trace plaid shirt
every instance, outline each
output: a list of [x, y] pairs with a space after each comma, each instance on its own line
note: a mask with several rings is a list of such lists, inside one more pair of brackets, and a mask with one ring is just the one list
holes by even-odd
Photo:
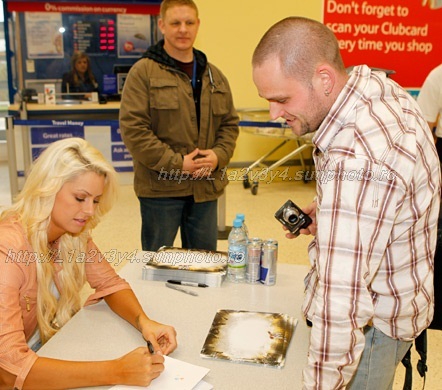
[[312, 268], [306, 279], [306, 295], [303, 307], [305, 315], [313, 324], [311, 335], [308, 364], [304, 371], [304, 389], [343, 389], [356, 371], [365, 343], [363, 327], [370, 323], [393, 339], [411, 340], [418, 336], [431, 322], [433, 315], [433, 264], [440, 199], [440, 168], [431, 133], [415, 101], [399, 86], [380, 72], [372, 72], [366, 65], [354, 68], [346, 85], [313, 138], [315, 146], [314, 156], [317, 173], [317, 234], [308, 249]]

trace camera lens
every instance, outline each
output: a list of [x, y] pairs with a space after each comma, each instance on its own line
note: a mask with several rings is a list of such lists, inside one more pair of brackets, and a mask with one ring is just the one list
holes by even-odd
[[289, 207], [285, 209], [283, 213], [283, 217], [285, 221], [291, 224], [295, 224], [298, 222], [299, 218], [299, 214], [298, 210], [292, 207]]

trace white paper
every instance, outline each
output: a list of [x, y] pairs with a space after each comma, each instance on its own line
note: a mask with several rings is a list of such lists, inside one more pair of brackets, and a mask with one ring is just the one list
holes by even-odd
[[[203, 390], [212, 388], [212, 386], [201, 380], [210, 370], [204, 367], [198, 366], [185, 362], [166, 356], [164, 356], [165, 360], [165, 369], [161, 375], [152, 381], [148, 388], [150, 390], [192, 390], [196, 388]], [[118, 385], [111, 388], [113, 390], [138, 390], [144, 387], [134, 386], [130, 386]]]
[[213, 388], [213, 386], [207, 382], [206, 382], [202, 380], [192, 389], [195, 390], [212, 390]]

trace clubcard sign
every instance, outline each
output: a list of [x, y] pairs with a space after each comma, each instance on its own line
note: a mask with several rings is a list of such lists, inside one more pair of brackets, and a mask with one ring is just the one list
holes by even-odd
[[429, 72], [442, 62], [442, 0], [369, 0], [363, 1], [357, 0], [324, 0], [324, 22], [337, 36], [344, 62], [347, 67], [362, 64], [366, 64], [372, 67], [394, 70], [396, 73], [390, 77], [406, 88], [420, 88]]

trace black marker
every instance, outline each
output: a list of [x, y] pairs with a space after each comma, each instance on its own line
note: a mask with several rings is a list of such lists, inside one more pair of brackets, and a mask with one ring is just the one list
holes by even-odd
[[153, 354], [155, 353], [152, 343], [148, 340], [147, 342], [147, 346], [149, 350], [150, 353]]
[[185, 293], [194, 296], [198, 296], [198, 294], [196, 292], [192, 291], [179, 287], [174, 284], [167, 282], [165, 284], [166, 287]]
[[167, 280], [168, 283], [180, 285], [196, 287], [202, 287], [204, 288], [209, 286], [206, 284], [193, 282], [176, 280]]

